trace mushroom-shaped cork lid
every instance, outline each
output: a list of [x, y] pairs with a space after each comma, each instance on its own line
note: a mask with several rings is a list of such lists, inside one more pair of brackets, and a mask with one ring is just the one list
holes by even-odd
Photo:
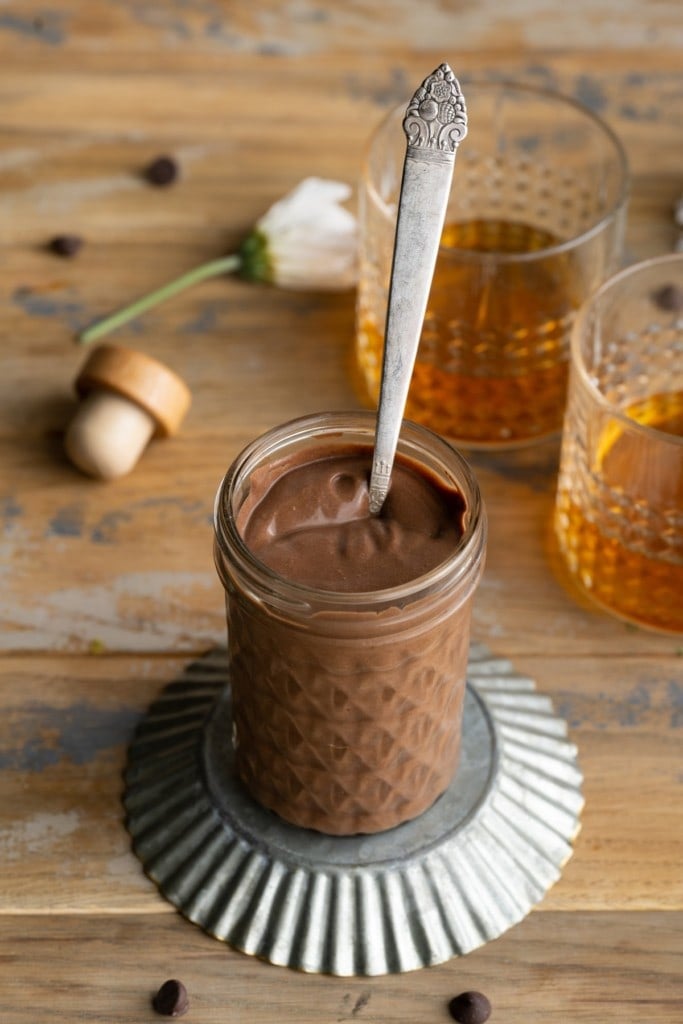
[[112, 345], [101, 345], [92, 351], [82, 368], [75, 382], [76, 390], [82, 397], [94, 390], [112, 391], [136, 403], [154, 419], [156, 426], [155, 433], [161, 436], [169, 436], [177, 432], [191, 402], [191, 393], [182, 379], [164, 364], [139, 351]]
[[123, 475], [132, 469], [152, 436], [167, 437], [177, 432], [191, 402], [191, 393], [182, 379], [161, 362], [139, 351], [112, 345], [100, 345], [90, 353], [75, 382], [76, 390], [83, 400], [65, 436], [65, 447], [70, 458], [80, 469], [92, 476], [108, 479]]

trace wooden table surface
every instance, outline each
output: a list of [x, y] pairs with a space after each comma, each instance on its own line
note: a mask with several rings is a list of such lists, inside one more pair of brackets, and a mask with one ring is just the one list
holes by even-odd
[[[122, 772], [133, 729], [157, 694], [194, 658], [224, 641], [223, 596], [212, 563], [211, 511], [216, 484], [240, 446], [265, 429], [300, 413], [360, 405], [350, 379], [355, 296], [286, 292], [230, 279], [208, 282], [118, 332], [114, 340], [139, 347], [171, 364], [191, 385], [194, 406], [178, 439], [152, 445], [132, 475], [107, 485], [81, 477], [62, 454], [62, 433], [74, 407], [72, 381], [85, 354], [74, 333], [100, 315], [202, 260], [230, 251], [270, 203], [310, 173], [354, 182], [370, 127], [444, 58], [461, 78], [507, 77], [558, 88], [601, 113], [625, 142], [634, 175], [625, 260], [663, 253], [675, 245], [672, 207], [683, 187], [683, 18], [677, 1], [529, 0], [519, 4], [352, 0], [233, 0], [4, 0], [0, 4], [0, 278], [3, 352], [0, 376], [0, 507], [2, 514], [2, 673], [0, 687], [0, 1022], [151, 1021], [150, 996], [168, 976], [184, 979], [194, 1022], [447, 1022], [447, 999], [466, 988], [488, 993], [496, 1024], [584, 1021], [672, 1024], [683, 1019], [683, 640], [633, 629], [575, 600], [560, 577], [547, 536], [558, 454], [552, 445], [525, 457], [473, 457], [491, 519], [488, 563], [474, 612], [474, 636], [534, 678], [568, 722], [586, 780], [583, 828], [562, 879], [525, 921], [477, 952], [429, 970], [372, 980], [306, 976], [241, 955], [189, 924], [159, 895], [130, 849], [122, 813]], [[152, 189], [139, 170], [162, 151], [178, 157], [183, 177], [172, 189]], [[80, 233], [87, 241], [76, 260], [61, 260], [45, 251], [46, 240], [64, 231]]]

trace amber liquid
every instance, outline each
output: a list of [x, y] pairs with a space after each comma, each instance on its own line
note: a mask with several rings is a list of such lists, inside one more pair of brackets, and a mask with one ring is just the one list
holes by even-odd
[[[548, 232], [520, 222], [478, 219], [448, 224], [444, 230], [405, 415], [448, 437], [480, 445], [527, 441], [560, 431], [566, 391], [568, 334], [574, 312], [584, 297], [577, 293], [570, 253], [541, 253], [561, 240]], [[370, 310], [363, 310], [362, 288], [357, 352], [359, 368], [371, 401], [378, 401], [383, 341], [383, 324], [379, 325]], [[533, 259], [514, 259], [522, 254], [540, 253]], [[490, 259], [472, 256], [473, 252], [491, 255]]]
[[[585, 488], [585, 481], [572, 480], [571, 465], [560, 484], [556, 517], [556, 532], [572, 575], [595, 600], [620, 616], [659, 629], [683, 633], [683, 445], [644, 439], [639, 435], [623, 432], [616, 423], [602, 433], [597, 446], [594, 475], [600, 479], [599, 489]], [[630, 406], [625, 412], [635, 421], [683, 440], [683, 392], [660, 393]], [[593, 499], [578, 504], [575, 495], [593, 493]]]

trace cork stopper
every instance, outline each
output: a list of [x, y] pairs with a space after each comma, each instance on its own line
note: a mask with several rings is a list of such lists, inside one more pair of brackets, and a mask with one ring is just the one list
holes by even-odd
[[75, 387], [82, 400], [78, 410], [67, 431], [64, 444], [69, 458], [85, 473], [103, 479], [112, 479], [130, 472], [153, 436], [167, 437], [177, 432], [190, 404], [191, 394], [184, 382], [168, 367], [142, 352], [114, 345], [101, 345], [91, 352], [76, 380]]

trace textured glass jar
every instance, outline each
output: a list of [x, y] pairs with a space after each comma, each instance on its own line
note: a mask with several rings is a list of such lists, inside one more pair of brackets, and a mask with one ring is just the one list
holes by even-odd
[[471, 600], [483, 568], [487, 524], [477, 484], [463, 456], [436, 435], [417, 425], [404, 423], [398, 451], [448, 487], [458, 487], [466, 502], [464, 534], [452, 555], [433, 570], [400, 587], [360, 593], [343, 593], [312, 588], [288, 581], [265, 566], [246, 546], [236, 527], [237, 514], [248, 493], [253, 471], [317, 449], [344, 451], [362, 446], [372, 450], [376, 417], [369, 413], [332, 413], [309, 416], [280, 426], [250, 444], [236, 459], [218, 490], [215, 511], [215, 559], [225, 589], [237, 773], [254, 798], [293, 824], [337, 835], [378, 832], [409, 820], [428, 808], [450, 784], [457, 767], [469, 640]]

